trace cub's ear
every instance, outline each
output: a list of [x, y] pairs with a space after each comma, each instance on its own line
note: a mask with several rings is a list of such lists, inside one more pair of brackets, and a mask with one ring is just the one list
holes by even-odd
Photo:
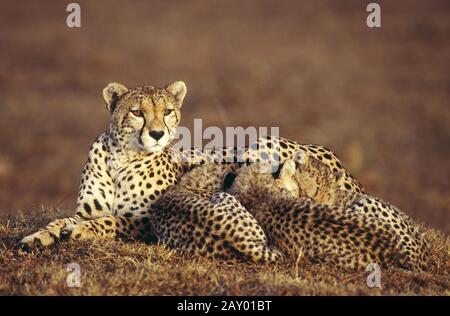
[[295, 163], [301, 166], [302, 166], [306, 165], [309, 161], [308, 155], [307, 155], [305, 151], [301, 150], [300, 150], [295, 154], [294, 159]]
[[177, 81], [175, 82], [174, 82], [165, 87], [165, 90], [173, 95], [179, 103], [181, 108], [181, 106], [183, 101], [186, 95], [187, 91], [187, 89], [185, 83], [181, 81]]
[[109, 83], [103, 90], [103, 96], [106, 103], [106, 106], [108, 110], [112, 113], [114, 110], [117, 102], [123, 94], [127, 93], [128, 92], [128, 88], [127, 88], [123, 85], [122, 84], [113, 82], [114, 83]]
[[236, 177], [236, 174], [233, 172], [229, 172], [225, 174], [223, 181], [223, 191], [227, 191], [233, 184]]

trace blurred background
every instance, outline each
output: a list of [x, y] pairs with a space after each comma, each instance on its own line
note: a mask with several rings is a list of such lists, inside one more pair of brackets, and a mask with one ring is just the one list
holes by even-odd
[[91, 143], [107, 127], [109, 119], [101, 94], [102, 89], [111, 81], [121, 82], [129, 87], [146, 84], [162, 87], [175, 80], [186, 81], [189, 93], [184, 103], [182, 125], [192, 128], [194, 118], [203, 118], [203, 126], [280, 126], [280, 135], [304, 143], [317, 143], [331, 148], [371, 194], [381, 197], [404, 210], [414, 218], [450, 233], [450, 102], [450, 5], [448, 1], [378, 1], [382, 10], [382, 27], [374, 30], [366, 26], [366, 6], [370, 1], [274, 1], [233, 0], [211, 1], [80, 1], [82, 28], [66, 27], [66, 6], [70, 1], [14, 1], [2, 3], [0, 14], [0, 213], [26, 212], [44, 207], [71, 209], [75, 204], [80, 174]]

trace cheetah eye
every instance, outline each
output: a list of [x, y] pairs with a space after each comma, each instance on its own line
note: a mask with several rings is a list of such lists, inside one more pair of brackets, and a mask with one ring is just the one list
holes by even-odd
[[166, 116], [170, 115], [173, 111], [172, 109], [166, 109], [164, 113], [165, 117]]
[[134, 116], [138, 117], [142, 117], [143, 115], [142, 111], [140, 110], [132, 110], [130, 111]]

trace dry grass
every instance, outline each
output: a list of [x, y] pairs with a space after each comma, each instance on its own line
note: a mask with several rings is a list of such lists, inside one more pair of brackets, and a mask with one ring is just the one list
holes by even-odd
[[[222, 262], [189, 257], [159, 245], [148, 245], [137, 242], [126, 243], [118, 241], [94, 241], [75, 244], [60, 244], [56, 247], [25, 254], [13, 249], [14, 245], [23, 235], [33, 231], [51, 219], [65, 214], [61, 212], [43, 210], [38, 214], [2, 219], [0, 226], [0, 294], [5, 295], [450, 295], [450, 272], [449, 253], [450, 239], [433, 229], [427, 230], [427, 238], [433, 246], [428, 271], [418, 273], [399, 270], [382, 271], [381, 280], [382, 289], [372, 289], [367, 287], [366, 280], [368, 273], [344, 273], [327, 266], [311, 265], [300, 258], [288, 265], [259, 266], [245, 263], [231, 265]], [[78, 263], [81, 268], [81, 288], [69, 288], [66, 284], [68, 263]]]

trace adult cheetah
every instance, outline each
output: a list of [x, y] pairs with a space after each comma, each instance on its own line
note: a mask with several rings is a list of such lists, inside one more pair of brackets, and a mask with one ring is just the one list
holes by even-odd
[[76, 208], [74, 217], [55, 220], [39, 231], [22, 239], [20, 245], [25, 251], [37, 245], [49, 246], [59, 240], [61, 231], [64, 227], [88, 220], [110, 215], [125, 215], [148, 209], [171, 185], [175, 184], [183, 173], [183, 165], [177, 162], [171, 150], [170, 142], [173, 138], [181, 117], [181, 107], [186, 94], [186, 85], [179, 81], [160, 89], [150, 86], [146, 86], [129, 89], [120, 83], [110, 83], [102, 92], [108, 110], [111, 114], [109, 129], [98, 137], [91, 146], [87, 161], [82, 172]]
[[[181, 117], [181, 109], [187, 90], [183, 82], [177, 81], [161, 89], [149, 85], [130, 89], [119, 83], [110, 83], [102, 92], [108, 111], [112, 114], [108, 130], [100, 135], [92, 145], [82, 173], [75, 214], [73, 217], [55, 220], [39, 231], [23, 238], [19, 245], [26, 251], [38, 246], [50, 246], [60, 239], [62, 231], [88, 220], [100, 220], [106, 216], [119, 216], [132, 217], [148, 211], [152, 205], [166, 193], [168, 189], [179, 181], [180, 177], [194, 166], [205, 162], [230, 163], [222, 157], [233, 157], [230, 161], [274, 161], [279, 164], [288, 159], [292, 159], [299, 150], [305, 152], [310, 156], [320, 160], [334, 172], [341, 172], [346, 189], [362, 193], [362, 187], [344, 168], [334, 153], [324, 147], [316, 145], [302, 145], [290, 140], [277, 137], [263, 137], [245, 149], [219, 148], [214, 151], [205, 153], [198, 149], [179, 153], [171, 144]], [[77, 235], [67, 234], [72, 238]]]

